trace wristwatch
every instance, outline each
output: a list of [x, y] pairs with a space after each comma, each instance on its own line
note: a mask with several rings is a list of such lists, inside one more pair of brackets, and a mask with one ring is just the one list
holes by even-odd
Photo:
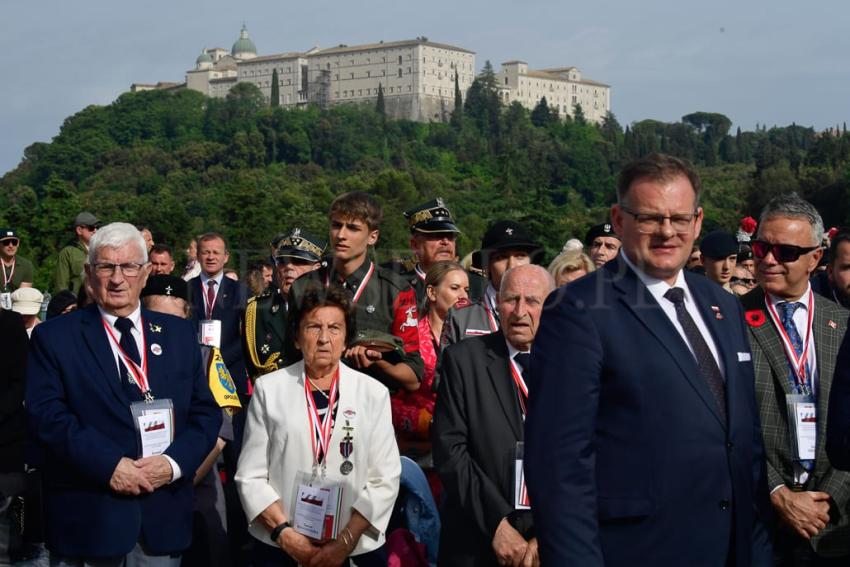
[[291, 524], [287, 521], [285, 521], [275, 527], [270, 533], [270, 537], [271, 541], [276, 543], [281, 533], [287, 528], [292, 528]]

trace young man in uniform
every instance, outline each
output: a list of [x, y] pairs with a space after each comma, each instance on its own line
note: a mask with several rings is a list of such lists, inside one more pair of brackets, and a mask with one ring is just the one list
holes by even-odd
[[[358, 332], [371, 331], [370, 336], [384, 335], [387, 340], [355, 342], [344, 354], [349, 365], [378, 379], [393, 389], [402, 388], [409, 390], [418, 389], [424, 366], [418, 350], [418, 317], [415, 292], [406, 280], [388, 269], [380, 267], [370, 258], [369, 250], [378, 240], [382, 211], [378, 202], [367, 193], [351, 192], [339, 196], [331, 205], [329, 214], [330, 228], [329, 234], [333, 257], [330, 265], [307, 273], [294, 282], [289, 293], [289, 309], [298, 309], [305, 290], [311, 285], [338, 285], [349, 292], [355, 305], [355, 318]], [[399, 338], [404, 348], [390, 348]], [[292, 353], [296, 356], [291, 339], [287, 339]]]

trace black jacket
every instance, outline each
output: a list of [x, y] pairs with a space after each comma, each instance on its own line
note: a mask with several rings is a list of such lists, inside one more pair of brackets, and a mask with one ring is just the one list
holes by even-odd
[[0, 363], [0, 418], [0, 472], [23, 472], [24, 456], [24, 449], [26, 438], [26, 415], [24, 407], [25, 371], [28, 342], [28, 338], [21, 316], [14, 311], [0, 310], [0, 342], [3, 346], [2, 364]]

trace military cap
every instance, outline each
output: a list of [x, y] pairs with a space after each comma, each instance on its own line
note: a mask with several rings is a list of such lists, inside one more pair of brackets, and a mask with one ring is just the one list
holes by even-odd
[[141, 293], [141, 297], [160, 295], [174, 297], [182, 299], [188, 302], [188, 287], [186, 281], [179, 277], [165, 274], [157, 274], [149, 277], [146, 284]]
[[752, 247], [748, 243], [740, 242], [738, 247], [737, 256], [738, 262], [742, 261], [749, 260], [753, 259], [753, 254]]
[[619, 235], [615, 232], [611, 223], [602, 223], [592, 226], [587, 232], [585, 238], [585, 244], [589, 246], [597, 237], [610, 237], [620, 239]]
[[101, 223], [97, 217], [93, 214], [87, 211], [83, 211], [78, 214], [75, 219], [74, 223], [74, 227], [85, 226], [99, 226]]
[[18, 235], [16, 230], [9, 228], [2, 228], [0, 231], [0, 241], [8, 239], [13, 239], [11, 238], [19, 239]]
[[384, 353], [393, 352], [400, 354], [404, 354], [402, 339], [396, 336], [373, 329], [364, 329], [357, 332], [350, 346], [364, 346], [370, 349]]
[[525, 228], [517, 222], [508, 220], [494, 222], [486, 232], [483, 238], [480, 253], [482, 264], [487, 265], [489, 254], [497, 251], [511, 249], [525, 250], [534, 260], [543, 253], [543, 248], [532, 240]]
[[292, 231], [281, 239], [275, 251], [275, 259], [284, 258], [296, 258], [313, 262], [319, 262], [324, 251], [327, 245], [326, 241], [309, 232], [296, 226]]
[[404, 216], [408, 223], [411, 232], [432, 233], [440, 233], [449, 232], [458, 233], [460, 232], [455, 224], [451, 213], [444, 203], [442, 198], [438, 198], [413, 208], [403, 213]]
[[738, 253], [738, 243], [735, 237], [730, 233], [721, 230], [717, 230], [710, 233], [703, 238], [700, 244], [700, 251], [705, 256], [716, 259], [725, 258], [731, 255]]

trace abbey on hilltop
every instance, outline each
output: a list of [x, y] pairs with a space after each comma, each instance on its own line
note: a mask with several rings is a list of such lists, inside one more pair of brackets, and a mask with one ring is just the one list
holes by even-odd
[[[286, 107], [314, 104], [324, 107], [344, 103], [375, 103], [380, 89], [383, 93], [387, 115], [393, 118], [420, 121], [448, 121], [455, 106], [456, 83], [463, 97], [475, 78], [475, 52], [463, 48], [430, 41], [424, 37], [408, 40], [326, 48], [315, 47], [304, 52], [289, 52], [260, 56], [244, 25], [230, 51], [219, 47], [203, 49], [193, 68], [186, 72], [185, 83], [133, 84], [131, 91], [158, 89], [189, 88], [213, 97], [224, 97], [238, 82], [250, 82], [256, 85], [267, 99], [271, 100], [273, 75], [277, 71], [279, 106]], [[516, 101], [531, 110], [544, 95], [550, 107], [556, 109], [562, 117], [573, 116], [579, 104], [587, 120], [600, 122], [610, 108], [610, 86], [585, 79], [575, 67], [529, 71], [526, 62], [512, 61], [503, 64], [496, 76], [500, 98], [506, 104]]]

